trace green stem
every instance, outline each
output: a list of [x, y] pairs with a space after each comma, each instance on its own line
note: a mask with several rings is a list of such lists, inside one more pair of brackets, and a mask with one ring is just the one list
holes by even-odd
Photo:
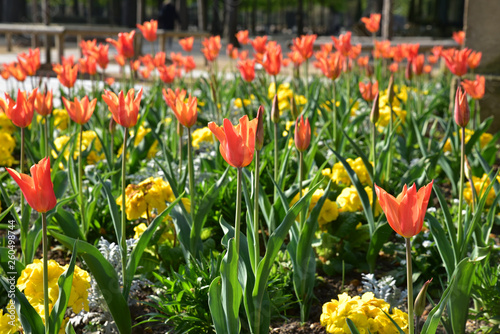
[[241, 212], [241, 203], [242, 187], [241, 182], [242, 184], [242, 167], [238, 167], [240, 168], [237, 168], [237, 185], [236, 204], [235, 225], [235, 241], [236, 251], [239, 258], [239, 252], [240, 234]]
[[[302, 198], [303, 194], [302, 186], [303, 182], [303, 152], [299, 150], [299, 200]], [[300, 213], [300, 230], [301, 232], [305, 223], [306, 216], [306, 212], [304, 208]]]
[[[25, 133], [25, 129], [23, 128], [21, 128], [21, 143], [20, 162], [20, 173], [23, 173], [24, 161], [24, 155]], [[24, 195], [21, 191], [21, 216], [23, 215], [24, 209]]]
[[394, 114], [391, 101], [389, 101], [390, 115], [389, 126], [389, 130], [388, 134], [390, 143], [389, 144], [389, 149], [387, 162], [386, 179], [389, 180], [390, 178], [392, 167], [392, 140], [391, 136], [393, 131], [393, 122]]
[[414, 334], [414, 323], [413, 300], [413, 295], [412, 272], [411, 248], [411, 238], [405, 238], [406, 246], [407, 271], [407, 288], [408, 294], [407, 298], [408, 302], [408, 318], [409, 334]]
[[48, 143], [49, 139], [48, 120], [48, 116], [45, 116], [44, 119], [44, 128], [45, 146], [45, 157], [49, 158], [49, 145]]
[[260, 258], [259, 234], [259, 180], [260, 158], [260, 151], [256, 150], [255, 154], [256, 154], [255, 162], [254, 191], [254, 254], [255, 258], [254, 271], [256, 274]]
[[82, 185], [82, 177], [83, 169], [82, 154], [83, 132], [83, 125], [80, 124], [79, 150], [78, 165], [78, 187], [80, 203], [81, 223], [81, 227], [83, 236], [85, 237], [86, 235], [87, 229], [85, 217], [85, 210], [83, 194]]
[[47, 241], [48, 243], [47, 232], [47, 224], [46, 213], [42, 213], [42, 241], [43, 263], [43, 282], [44, 304], [45, 331], [45, 333], [49, 333], [49, 318], [50, 314], [49, 303], [48, 274], [48, 248]]
[[476, 131], [477, 127], [476, 127], [478, 123], [477, 124], [477, 119], [475, 110], [476, 104], [476, 99], [472, 99], [472, 103], [471, 107], [470, 114], [472, 117], [473, 122], [472, 127], [473, 130]]
[[194, 211], [195, 213], [195, 199], [194, 174], [193, 157], [191, 139], [191, 129], [187, 127], [188, 135], [188, 162], [189, 184], [189, 189], [191, 200], [191, 209], [190, 211], [193, 224], [194, 222], [195, 216]]
[[460, 170], [459, 193], [459, 197], [458, 220], [458, 245], [462, 244], [463, 237], [462, 214], [463, 197], [464, 183], [464, 173], [465, 151], [465, 127], [461, 127], [461, 161]]
[[183, 157], [182, 156], [182, 135], [183, 129], [181, 124], [178, 120], [177, 123], [177, 130], [179, 142], [178, 148], [179, 152], [178, 151], [179, 163], [179, 167], [178, 165], [179, 171], [179, 178], [181, 178], [182, 168]]
[[371, 160], [373, 164], [372, 183], [373, 196], [372, 207], [372, 213], [375, 214], [376, 200], [375, 188], [376, 174], [376, 130], [376, 124], [372, 122], [371, 131]]
[[309, 100], [309, 86], [308, 67], [309, 63], [308, 59], [306, 59], [305, 64], [305, 74], [306, 90], [306, 95]]
[[125, 193], [126, 179], [126, 154], [127, 144], [128, 128], [124, 128], [124, 135], [122, 155], [122, 185], [121, 183], [122, 189], [122, 214], [121, 225], [122, 223], [121, 229], [122, 233], [121, 240], [122, 262], [122, 282], [124, 285], [126, 274], [127, 253], [126, 236], [126, 197]]
[[332, 87], [333, 99], [332, 103], [333, 119], [333, 143], [332, 147], [335, 147], [336, 149], [335, 143], [336, 145], [337, 131], [337, 120], [336, 101], [336, 86], [335, 81], [332, 80]]
[[[276, 183], [277, 185], [278, 183], [278, 171], [279, 167], [278, 138], [278, 124], [274, 122], [274, 179]], [[277, 190], [275, 187], [274, 192], [274, 204], [277, 200]]]

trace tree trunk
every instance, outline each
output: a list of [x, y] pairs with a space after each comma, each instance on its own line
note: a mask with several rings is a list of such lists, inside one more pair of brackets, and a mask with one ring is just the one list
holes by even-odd
[[303, 10], [303, 0], [298, 0], [297, 5], [297, 12], [296, 16], [297, 26], [297, 35], [299, 36], [303, 35], [303, 27], [304, 29], [303, 18], [304, 13]]
[[39, 18], [38, 1], [36, 0], [32, 0], [32, 22], [39, 22]]
[[135, 28], [136, 19], [137, 5], [136, 0], [122, 0], [122, 7], [121, 24], [126, 27]]
[[382, 18], [383, 16], [382, 27], [382, 39], [390, 40], [392, 37], [393, 32], [392, 29], [392, 21], [393, 19], [392, 14], [393, 0], [384, 0], [383, 7]]
[[257, 4], [258, 0], [254, 0], [252, 1], [251, 18], [251, 33], [254, 35], [256, 35], [256, 24], [257, 8]]
[[212, 35], [221, 35], [220, 30], [221, 22], [219, 14], [219, 0], [213, 0], [212, 11], [212, 20], [211, 31]]
[[178, 0], [176, 4], [176, 9], [179, 16], [181, 30], [187, 30], [189, 25], [188, 16], [187, 5], [186, 0]]
[[266, 30], [266, 34], [270, 34], [271, 18], [271, 13], [272, 5], [271, 0], [267, 0], [267, 15]]
[[235, 35], [237, 32], [238, 10], [239, 0], [226, 0], [226, 6], [227, 20], [226, 18], [227, 26], [227, 32], [228, 42], [232, 44], [237, 47], [239, 47], [238, 41]]
[[198, 10], [198, 26], [199, 30], [203, 31], [207, 31], [207, 1], [205, 0], [197, 0]]

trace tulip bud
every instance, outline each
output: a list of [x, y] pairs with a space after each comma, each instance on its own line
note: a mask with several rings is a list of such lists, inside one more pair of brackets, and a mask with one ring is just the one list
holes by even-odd
[[466, 178], [470, 180], [471, 178], [471, 171], [472, 169], [468, 161], [467, 156], [465, 156], [464, 159], [464, 174]]
[[113, 116], [110, 120], [109, 124], [109, 128], [108, 128], [110, 133], [113, 134], [116, 127], [116, 121], [115, 123]]
[[277, 95], [275, 95], [273, 101], [271, 112], [271, 116], [272, 120], [274, 123], [278, 123], [280, 118], [280, 113], [278, 99]]
[[290, 106], [291, 114], [293, 118], [297, 118], [299, 115], [299, 114], [296, 103], [295, 96], [292, 96], [291, 100], [290, 98]]
[[394, 74], [391, 74], [389, 81], [387, 92], [388, 96], [388, 100], [391, 104], [394, 98]]
[[179, 137], [182, 137], [183, 135], [183, 127], [181, 123], [179, 122], [177, 122], [177, 133]]
[[405, 72], [405, 78], [410, 81], [412, 80], [412, 60], [409, 60], [407, 63], [406, 69]]
[[256, 150], [261, 150], [263, 146], [264, 138], [264, 114], [265, 112], [263, 106], [260, 106], [258, 110], [257, 115], [258, 123], [256, 133], [256, 145], [255, 143]]
[[470, 112], [466, 94], [466, 92], [461, 89], [461, 86], [458, 86], [456, 93], [455, 100], [455, 106], [454, 115], [455, 121], [460, 127], [465, 128], [470, 120]]
[[379, 94], [378, 91], [375, 97], [370, 115], [370, 121], [374, 124], [378, 121], [379, 117]]
[[305, 123], [303, 117], [301, 114], [300, 120], [299, 122], [299, 118], [297, 118], [295, 124], [295, 135], [294, 137], [295, 141], [295, 145], [298, 150], [302, 152], [306, 150], [310, 144], [311, 132], [310, 125], [307, 117]]
[[421, 317], [425, 309], [426, 303], [426, 294], [428, 286], [432, 281], [432, 277], [431, 279], [426, 282], [425, 282], [416, 299], [414, 305], [414, 311], [416, 315], [416, 316]]

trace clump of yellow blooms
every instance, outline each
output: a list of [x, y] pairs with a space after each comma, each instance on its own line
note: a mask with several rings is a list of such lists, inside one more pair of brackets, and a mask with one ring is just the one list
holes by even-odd
[[[323, 169], [322, 174], [330, 178], [337, 184], [350, 185], [351, 183], [349, 176], [342, 163], [339, 162], [334, 165], [332, 169], [329, 168]], [[371, 180], [365, 165], [360, 157], [354, 159], [348, 158], [346, 160], [350, 166], [354, 171], [362, 184], [371, 184]], [[370, 162], [372, 165], [374, 163]]]
[[408, 315], [394, 307], [390, 315], [390, 305], [382, 299], [375, 298], [373, 293], [367, 291], [362, 297], [358, 296], [351, 298], [345, 293], [338, 295], [338, 300], [333, 299], [332, 301], [324, 304], [322, 314], [320, 318], [321, 325], [325, 326], [327, 333], [336, 334], [351, 333], [346, 320], [348, 318], [353, 321], [360, 333], [368, 333], [369, 330], [372, 334], [395, 334], [399, 333], [396, 327], [385, 313], [389, 314], [392, 318], [405, 333], [408, 333]]
[[251, 94], [249, 99], [246, 99], [236, 98], [233, 103], [236, 108], [240, 109], [244, 106], [248, 106], [249, 105], [256, 99], [254, 94]]
[[213, 143], [214, 139], [212, 132], [207, 128], [209, 127], [202, 127], [204, 128], [199, 128], [192, 132], [192, 144], [193, 148], [198, 149], [199, 149], [202, 142]]
[[[147, 134], [151, 132], [151, 128], [145, 128], [141, 125], [138, 130], [136, 135], [132, 131], [130, 136], [134, 136], [134, 147], [138, 147], [141, 143]], [[150, 159], [154, 158], [159, 150], [158, 148], [158, 144], [159, 144], [157, 140], [155, 140], [149, 149], [147, 153], [147, 159]], [[117, 155], [117, 159], [121, 156], [123, 149], [123, 144], [119, 149]], [[127, 158], [129, 158], [129, 156], [130, 152], [128, 150], [127, 154]]]
[[2, 110], [0, 108], [0, 130], [9, 134], [11, 134], [15, 132], [16, 128], [10, 120]]
[[[362, 211], [363, 209], [360, 197], [354, 185], [344, 188], [341, 193], [336, 200], [340, 207], [340, 212], [353, 212]], [[373, 203], [373, 191], [371, 187], [367, 186], [364, 189], [369, 199], [371, 206]], [[375, 209], [375, 216], [380, 215], [382, 211], [381, 207], [377, 199]]]
[[[142, 217], [147, 219], [152, 210], [155, 209], [159, 212], [162, 212], [167, 206], [166, 202], [172, 202], [176, 199], [169, 183], [160, 178], [155, 178], [151, 177], [137, 184], [129, 184], [126, 188], [126, 212], [128, 220], [134, 220]], [[190, 204], [188, 199], [182, 199], [186, 210], [190, 211]], [[122, 206], [122, 199], [120, 195], [116, 200], [117, 205]]]
[[[479, 142], [480, 148], [484, 148], [493, 138], [492, 134], [486, 133], [482, 133], [479, 139]], [[467, 144], [471, 138], [474, 133], [474, 131], [469, 129], [465, 129], [465, 143]], [[443, 148], [444, 152], [450, 152], [452, 151], [451, 142], [450, 138], [448, 138]], [[462, 129], [460, 129], [459, 132], [461, 138], [462, 133]], [[453, 132], [453, 136], [457, 136], [457, 132]]]
[[[405, 86], [400, 87], [396, 86], [394, 88], [395, 97], [392, 102], [392, 109], [394, 116], [393, 121], [401, 120], [401, 124], [404, 124], [406, 119], [407, 111], [402, 109], [401, 102], [406, 102], [408, 97], [408, 88]], [[391, 116], [391, 109], [389, 105], [389, 101], [387, 89], [380, 92], [379, 101], [379, 119], [377, 123], [378, 131], [383, 132], [385, 128], [389, 125]], [[402, 131], [401, 125], [397, 129], [398, 132]]]
[[[318, 223], [321, 230], [325, 230], [328, 223], [337, 219], [338, 215], [338, 206], [336, 202], [326, 198], [322, 208], [318, 217]], [[320, 199], [324, 195], [325, 191], [322, 189], [316, 189], [311, 198], [311, 202], [310, 202], [307, 215], [309, 215]], [[299, 199], [299, 192], [291, 201], [290, 206], [293, 206]], [[303, 194], [308, 193], [306, 192], [310, 189], [308, 188], [303, 189]]]
[[12, 154], [15, 148], [16, 144], [15, 140], [10, 133], [6, 132], [0, 130], [0, 166], [4, 166], [9, 167], [16, 163], [17, 163]]
[[[99, 161], [103, 160], [106, 157], [102, 151], [102, 145], [95, 131], [91, 130], [83, 131], [82, 138], [82, 151], [87, 150], [90, 145], [93, 145], [93, 149], [89, 153], [86, 160], [89, 165], [95, 164]], [[70, 139], [70, 136], [66, 135], [58, 137], [54, 140], [54, 144], [59, 153]], [[75, 145], [76, 145], [74, 151], [73, 155], [73, 159], [77, 159], [79, 155], [79, 151], [78, 149], [80, 142], [80, 137], [81, 136], [77, 135]], [[70, 148], [68, 144], [63, 153], [65, 159], [68, 160], [70, 155]], [[53, 150], [51, 155], [55, 158], [58, 158], [58, 153]]]
[[54, 125], [58, 130], [63, 131], [67, 129], [69, 125], [69, 116], [66, 110], [64, 109], [54, 109], [52, 112], [52, 116], [54, 119]]
[[[294, 95], [290, 83], [286, 82], [279, 85], [276, 93], [276, 86], [274, 82], [269, 85], [268, 92], [268, 98], [272, 100], [276, 94], [278, 98], [278, 104], [281, 115], [284, 110], [290, 110], [290, 102]], [[306, 97], [302, 95], [295, 95], [295, 103], [300, 113], [301, 109], [300, 106], [306, 105], [307, 101]]]
[[[482, 178], [472, 176], [472, 182], [474, 185], [475, 191], [479, 200], [483, 196], [486, 189], [490, 184], [490, 180], [487, 174], [483, 174]], [[464, 194], [464, 198], [470, 205], [473, 201], [473, 193], [471, 187], [470, 182], [465, 182]], [[487, 195], [486, 202], [486, 206], [491, 206], [496, 196], [494, 188], [492, 187]], [[496, 178], [500, 183], [500, 174]]]
[[[22, 328], [21, 324], [17, 316], [17, 313], [12, 314], [12, 316], [9, 312], [5, 313], [4, 314], [2, 309], [0, 309], [0, 334], [14, 334], [19, 332], [23, 329]], [[11, 300], [7, 308], [10, 309], [14, 310], [14, 306], [12, 300]]]

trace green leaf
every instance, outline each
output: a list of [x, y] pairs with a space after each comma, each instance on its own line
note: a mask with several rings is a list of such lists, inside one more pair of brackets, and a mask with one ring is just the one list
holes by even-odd
[[113, 267], [93, 245], [83, 241], [74, 239], [58, 233], [51, 231], [51, 235], [67, 247], [73, 248], [76, 243], [78, 256], [81, 256], [89, 268], [94, 277], [119, 330], [121, 334], [131, 333], [131, 318], [129, 309], [127, 303], [120, 290], [120, 285], [116, 271]]
[[236, 242], [233, 237], [229, 242], [227, 251], [221, 263], [220, 271], [221, 275], [221, 300], [225, 315], [225, 320], [227, 325], [228, 333], [239, 333], [241, 325], [239, 319], [239, 310], [242, 298], [242, 291], [241, 286], [238, 280], [238, 252], [236, 249]]
[[14, 204], [11, 204], [10, 206], [3, 211], [0, 215], [0, 222], [3, 221], [4, 218], [9, 214], [12, 209], [14, 209]]
[[[1, 267], [7, 275], [12, 275], [12, 273], [14, 273], [16, 281], [16, 283], [18, 279], [21, 274], [22, 270], [24, 270], [25, 266], [22, 262], [18, 261], [15, 257], [15, 250], [13, 255], [11, 250], [9, 254], [10, 249], [6, 247], [1, 247], [0, 250], [0, 265]], [[14, 269], [11, 268], [12, 264], [14, 267]]]
[[426, 212], [426, 216], [425, 216], [429, 223], [429, 228], [433, 237], [435, 241], [446, 270], [448, 275], [451, 275], [455, 269], [456, 259], [455, 254], [450, 244], [450, 240], [446, 236], [446, 234], [439, 221], [433, 216]]
[[57, 172], [56, 172], [54, 177], [53, 179], [53, 183], [54, 191], [56, 198], [61, 198], [64, 194], [67, 188], [68, 184], [68, 175], [66, 171], [59, 171]]
[[52, 217], [57, 223], [61, 229], [64, 233], [66, 235], [72, 238], [82, 240], [86, 238], [84, 238], [79, 226], [74, 217], [74, 215], [67, 211], [61, 206], [59, 206], [56, 211], [52, 216]]
[[375, 269], [376, 262], [379, 252], [392, 234], [393, 230], [388, 223], [383, 223], [378, 225], [373, 234], [371, 235], [366, 257], [368, 263], [371, 271], [372, 273]]
[[360, 334], [360, 333], [353, 321], [349, 318], [346, 318], [346, 321], [350, 331], [351, 331], [351, 334]]
[[[437, 197], [444, 216], [446, 227], [450, 236], [451, 246], [453, 251], [454, 261], [455, 264], [458, 263], [456, 256], [458, 253], [458, 248], [457, 241], [455, 237], [457, 234], [455, 225], [445, 198], [440, 189], [437, 185], [435, 187], [433, 184], [433, 190]], [[453, 271], [452, 269], [448, 274], [450, 275]]]
[[212, 318], [216, 332], [221, 334], [225, 333], [229, 333], [225, 319], [225, 315], [223, 307], [221, 297], [222, 293], [221, 276], [217, 276], [211, 283], [209, 289], [209, 298], [208, 296], [209, 303], [209, 307]]
[[[97, 177], [103, 188], [108, 204], [112, 220], [116, 235], [116, 240], [122, 240], [122, 233], [125, 233], [125, 231], [122, 231], [121, 218], [120, 214], [119, 214], [115, 198], [113, 196], [110, 188], [107, 181], [102, 180], [98, 174]], [[122, 203], [122, 208], [125, 209], [125, 203]]]

